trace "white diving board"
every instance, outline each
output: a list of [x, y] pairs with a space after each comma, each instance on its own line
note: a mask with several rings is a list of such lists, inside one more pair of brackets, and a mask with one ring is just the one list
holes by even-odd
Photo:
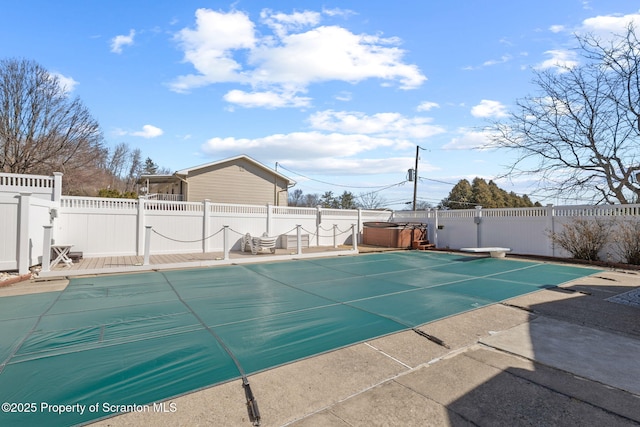
[[510, 252], [511, 250], [510, 248], [494, 247], [479, 247], [475, 248], [460, 248], [460, 251], [466, 252], [477, 253], [489, 253], [492, 258], [502, 258], [506, 256], [506, 252]]

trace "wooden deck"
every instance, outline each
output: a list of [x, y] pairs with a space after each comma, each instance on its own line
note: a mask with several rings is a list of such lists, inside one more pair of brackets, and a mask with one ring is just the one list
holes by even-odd
[[173, 254], [150, 255], [149, 265], [144, 266], [144, 256], [128, 256], [94, 257], [84, 258], [67, 267], [62, 263], [53, 268], [50, 272], [40, 272], [38, 276], [42, 278], [65, 277], [87, 275], [137, 272], [179, 268], [193, 268], [235, 264], [274, 261], [281, 261], [291, 259], [348, 255], [352, 255], [360, 253], [399, 250], [395, 248], [387, 248], [363, 245], [358, 245], [358, 251], [354, 251], [352, 246], [342, 245], [337, 248], [329, 247], [316, 247], [304, 248], [301, 255], [295, 250], [277, 249], [275, 254], [265, 251], [254, 255], [250, 252], [230, 251], [228, 259], [224, 260], [224, 252]]
[[80, 260], [68, 266], [62, 263], [57, 265], [50, 272], [40, 272], [38, 276], [42, 278], [54, 278], [89, 275], [151, 271], [164, 269], [208, 267], [224, 265], [273, 261], [281, 261], [291, 259], [348, 255], [367, 252], [378, 252], [398, 249], [359, 245], [357, 252], [350, 246], [342, 245], [337, 248], [329, 247], [316, 247], [304, 248], [299, 255], [296, 250], [277, 249], [275, 254], [265, 251], [254, 255], [250, 252], [230, 251], [229, 256], [225, 261], [223, 252], [172, 254], [150, 255], [149, 265], [144, 265], [144, 256], [136, 256], [88, 257]]

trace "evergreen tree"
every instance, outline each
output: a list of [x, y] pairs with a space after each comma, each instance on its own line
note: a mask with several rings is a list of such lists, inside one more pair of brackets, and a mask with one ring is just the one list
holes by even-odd
[[491, 208], [504, 207], [512, 207], [508, 198], [508, 194], [497, 186], [494, 181], [490, 180], [488, 184], [489, 189], [491, 194], [491, 206], [486, 206]]
[[338, 204], [338, 202], [334, 196], [332, 191], [327, 191], [321, 196], [320, 201], [320, 206], [324, 208], [336, 208]]
[[445, 208], [454, 209], [465, 209], [473, 206], [472, 199], [472, 190], [471, 185], [466, 179], [462, 179], [455, 185], [447, 197], [441, 203], [441, 207]]
[[487, 183], [484, 179], [476, 177], [472, 183], [472, 198], [475, 204], [478, 205], [489, 208], [494, 207], [492, 200], [493, 200], [493, 195]]
[[357, 209], [356, 198], [351, 192], [346, 191], [344, 191], [342, 195], [339, 198], [338, 207], [341, 209]]
[[147, 157], [143, 169], [143, 174], [146, 175], [153, 175], [157, 174], [158, 170], [158, 165], [154, 163], [154, 162], [151, 158]]
[[471, 209], [478, 205], [484, 208], [524, 207], [541, 206], [537, 201], [534, 205], [527, 195], [519, 196], [512, 192], [509, 193], [499, 187], [491, 179], [488, 184], [483, 178], [476, 177], [471, 184], [465, 179], [460, 180], [453, 188], [445, 199], [442, 200], [439, 206], [446, 209]]

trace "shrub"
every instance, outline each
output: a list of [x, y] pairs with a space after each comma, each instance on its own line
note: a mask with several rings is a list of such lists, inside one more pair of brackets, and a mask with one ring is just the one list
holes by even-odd
[[600, 251], [609, 240], [611, 225], [609, 222], [597, 218], [592, 220], [577, 219], [568, 224], [565, 224], [562, 231], [558, 233], [551, 233], [551, 240], [567, 251], [576, 259], [595, 261], [599, 260], [598, 254]]
[[640, 219], [635, 219], [633, 220], [624, 220], [617, 222], [617, 225], [615, 235], [615, 245], [617, 248], [620, 256], [624, 259], [627, 264], [640, 265]]
[[98, 192], [98, 197], [111, 198], [129, 198], [134, 199], [138, 197], [136, 193], [128, 191], [129, 192], [120, 193], [120, 191], [116, 189], [107, 188], [105, 189], [100, 189]]

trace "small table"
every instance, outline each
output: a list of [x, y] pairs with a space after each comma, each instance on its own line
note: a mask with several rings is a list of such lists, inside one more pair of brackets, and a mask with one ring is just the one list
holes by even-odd
[[65, 265], [70, 268], [73, 262], [68, 256], [73, 245], [69, 244], [58, 244], [56, 245], [51, 245], [51, 248], [56, 256], [56, 258], [52, 261], [51, 261], [49, 269], [52, 269], [61, 262], [65, 264]]

